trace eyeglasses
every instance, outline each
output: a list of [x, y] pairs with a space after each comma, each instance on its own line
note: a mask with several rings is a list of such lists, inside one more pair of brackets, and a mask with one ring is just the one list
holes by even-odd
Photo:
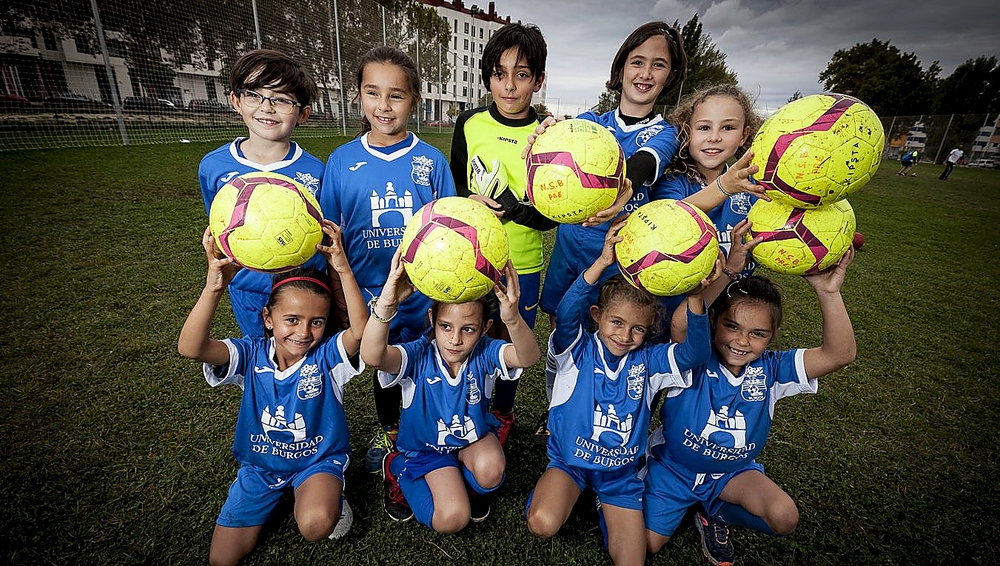
[[283, 114], [290, 114], [303, 105], [288, 98], [280, 97], [266, 96], [249, 89], [239, 89], [235, 92], [241, 96], [243, 103], [250, 108], [256, 108], [261, 105], [265, 100], [270, 102], [272, 108], [277, 112]]

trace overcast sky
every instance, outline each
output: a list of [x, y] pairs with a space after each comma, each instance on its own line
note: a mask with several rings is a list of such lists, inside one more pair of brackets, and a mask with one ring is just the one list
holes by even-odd
[[[495, 0], [498, 14], [540, 26], [548, 45], [548, 71], [547, 104], [551, 112], [575, 115], [596, 102], [608, 77], [611, 60], [623, 40], [637, 25], [654, 20], [687, 22], [697, 12], [704, 30], [725, 55], [728, 67], [737, 73], [740, 86], [756, 97], [758, 108], [768, 114], [782, 105], [797, 90], [806, 95], [824, 91], [817, 79], [836, 51], [873, 40], [887, 41], [905, 53], [914, 53], [924, 70], [936, 60], [940, 62], [942, 79], [963, 62], [983, 55], [1000, 57], [1000, 4], [994, 0], [832, 0], [526, 0]], [[485, 8], [489, 0], [478, 2]]]

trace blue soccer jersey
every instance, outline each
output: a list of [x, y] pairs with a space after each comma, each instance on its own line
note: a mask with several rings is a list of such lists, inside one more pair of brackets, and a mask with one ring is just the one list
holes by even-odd
[[[540, 309], [550, 314], [554, 313], [563, 295], [579, 274], [583, 272], [600, 254], [608, 230], [613, 220], [591, 228], [573, 224], [562, 224], [558, 226], [555, 241], [540, 300]], [[676, 155], [678, 147], [675, 128], [658, 115], [633, 125], [627, 125], [617, 109], [600, 115], [590, 112], [579, 115], [578, 118], [590, 120], [604, 126], [615, 135], [627, 158], [640, 151], [648, 152], [656, 159], [654, 183]], [[633, 186], [633, 196], [623, 209], [623, 213], [630, 213], [650, 200], [650, 185]], [[602, 275], [602, 281], [617, 272], [617, 268], [612, 268]]]
[[204, 363], [204, 375], [211, 386], [231, 384], [241, 387], [243, 394], [234, 435], [233, 454], [237, 461], [273, 472], [286, 473], [296, 472], [336, 454], [350, 454], [349, 434], [343, 403], [344, 385], [365, 369], [359, 358], [356, 366], [351, 362], [342, 345], [342, 332], [325, 340], [308, 352], [304, 358], [284, 371], [279, 370], [274, 359], [273, 339], [253, 338], [228, 339], [223, 341], [229, 349], [230, 362], [220, 367]]
[[411, 133], [403, 142], [387, 148], [371, 148], [366, 134], [337, 148], [329, 158], [324, 175], [324, 188], [319, 201], [325, 216], [340, 226], [348, 258], [360, 286], [370, 293], [374, 287], [376, 295], [386, 280], [392, 257], [399, 245], [406, 223], [419, 208], [436, 198], [456, 195], [455, 185], [445, 155]]
[[697, 369], [691, 387], [667, 390], [660, 412], [662, 427], [655, 432], [649, 448], [656, 459], [668, 459], [695, 473], [717, 474], [729, 472], [751, 465], [766, 443], [773, 417], [775, 404], [779, 399], [802, 393], [816, 393], [818, 380], [807, 378], [803, 360], [805, 349], [781, 351], [767, 351], [761, 358], [747, 365], [740, 376], [735, 376], [722, 364], [714, 351], [707, 364]]
[[504, 348], [513, 346], [507, 342], [483, 336], [459, 371], [457, 377], [452, 378], [445, 362], [441, 359], [436, 342], [423, 337], [415, 341], [396, 345], [403, 356], [399, 374], [380, 373], [380, 383], [384, 388], [398, 383], [402, 388], [402, 409], [396, 447], [410, 457], [419, 452], [449, 453], [463, 448], [498, 428], [500, 422], [488, 412], [496, 379], [512, 380], [520, 378], [521, 368], [508, 369], [503, 359]]
[[659, 391], [669, 388], [682, 389], [690, 385], [692, 378], [691, 368], [704, 364], [710, 354], [707, 315], [688, 314], [690, 328], [685, 342], [670, 344], [645, 344], [621, 357], [615, 356], [606, 351], [597, 333], [586, 333], [582, 326], [580, 303], [591, 304], [597, 286], [587, 284], [581, 275], [570, 288], [557, 313], [559, 325], [550, 337], [549, 346], [556, 362], [556, 376], [549, 413], [549, 453], [557, 455], [567, 465], [596, 471], [612, 471], [635, 465], [646, 448], [653, 399]]
[[[199, 166], [199, 180], [205, 208], [208, 214], [215, 196], [222, 187], [238, 175], [258, 171], [278, 173], [296, 180], [304, 186], [318, 199], [321, 194], [321, 183], [324, 167], [322, 162], [306, 152], [294, 142], [290, 142], [289, 153], [280, 161], [269, 164], [262, 164], [249, 160], [240, 149], [240, 144], [247, 138], [239, 138], [209, 153], [203, 158]], [[271, 285], [271, 275], [243, 269], [236, 274], [229, 286], [229, 291], [234, 313], [241, 330], [245, 336], [264, 337], [261, 312], [269, 297]], [[305, 264], [326, 271], [326, 262], [324, 256], [317, 253]]]

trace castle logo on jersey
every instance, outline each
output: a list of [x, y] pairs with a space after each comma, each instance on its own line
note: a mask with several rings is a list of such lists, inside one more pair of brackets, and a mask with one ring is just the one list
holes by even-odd
[[599, 404], [595, 407], [594, 414], [593, 429], [591, 440], [595, 441], [599, 441], [602, 434], [606, 432], [617, 434], [621, 439], [621, 446], [627, 445], [633, 428], [633, 418], [630, 413], [623, 422], [617, 415], [613, 404], [608, 404], [608, 409], [606, 413]]
[[[471, 417], [467, 415], [461, 420], [457, 414], [452, 417], [450, 425], [445, 423], [443, 419], [439, 419], [437, 423], [438, 434], [437, 445], [439, 449], [448, 447], [448, 438], [451, 437], [458, 439], [460, 444], [470, 444], [477, 441], [478, 437], [475, 425]], [[459, 446], [453, 446], [455, 449]]]
[[759, 367], [749, 366], [746, 370], [741, 387], [741, 395], [744, 400], [754, 402], [761, 402], [765, 400], [766, 385], [766, 381], [763, 368]]
[[296, 171], [294, 179], [300, 183], [308, 189], [315, 198], [320, 187], [320, 180], [315, 177], [309, 172], [300, 172]]
[[637, 364], [630, 367], [627, 378], [627, 392], [629, 397], [633, 400], [639, 400], [643, 395], [645, 380], [646, 382], [645, 368], [644, 364]]
[[650, 126], [639, 133], [636, 137], [636, 141], [637, 145], [642, 146], [646, 144], [649, 140], [660, 132], [665, 128], [665, 124], [659, 123]]
[[316, 364], [304, 364], [299, 371], [299, 380], [297, 386], [296, 394], [299, 399], [304, 400], [310, 399], [319, 395], [322, 391], [322, 376]]
[[402, 215], [402, 225], [406, 224], [412, 216], [413, 212], [414, 202], [412, 193], [407, 189], [402, 195], [398, 195], [391, 181], [386, 183], [384, 196], [380, 196], [373, 188], [370, 198], [370, 206], [372, 213], [372, 228], [381, 228], [380, 220], [382, 215], [389, 213], [397, 213]]
[[432, 159], [423, 155], [417, 155], [412, 158], [411, 165], [411, 177], [415, 184], [423, 186], [431, 186], [431, 181], [430, 177], [433, 172], [434, 163]]
[[724, 406], [716, 413], [712, 412], [708, 417], [705, 428], [701, 431], [700, 437], [707, 440], [712, 439], [713, 435], [727, 436], [731, 438], [731, 443], [717, 437], [714, 442], [723, 446], [739, 449], [746, 447], [746, 424], [744, 416], [739, 410], [735, 411], [734, 415], [729, 416], [729, 406]]
[[306, 436], [306, 430], [304, 418], [301, 414], [296, 413], [293, 421], [289, 423], [286, 419], [284, 406], [278, 405], [273, 416], [270, 411], [270, 406], [264, 408], [261, 417], [261, 423], [265, 436], [272, 442], [300, 442], [304, 440]]
[[477, 380], [470, 371], [467, 375], [467, 402], [471, 405], [476, 405], [480, 403], [481, 399], [481, 392]]
[[284, 405], [278, 405], [272, 414], [270, 406], [266, 406], [262, 411], [260, 419], [263, 434], [254, 433], [249, 435], [250, 448], [256, 453], [292, 460], [316, 455], [324, 439], [322, 435], [309, 438], [304, 417], [300, 413], [296, 413], [291, 421], [286, 418]]

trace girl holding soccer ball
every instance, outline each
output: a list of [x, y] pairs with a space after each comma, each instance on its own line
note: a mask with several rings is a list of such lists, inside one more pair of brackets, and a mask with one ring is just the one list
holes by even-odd
[[[643, 501], [648, 551], [656, 553], [671, 538], [690, 506], [698, 506], [694, 521], [702, 538], [703, 550], [713, 563], [733, 563], [733, 553], [728, 534], [728, 522], [774, 535], [789, 535], [797, 526], [799, 514], [793, 499], [764, 474], [764, 469], [755, 459], [766, 444], [776, 402], [784, 397], [817, 391], [817, 379], [845, 366], [856, 358], [856, 340], [841, 292], [847, 269], [855, 256], [852, 248], [830, 269], [804, 277], [816, 292], [822, 316], [822, 344], [815, 348], [774, 351], [766, 348], [776, 340], [782, 317], [781, 296], [776, 286], [764, 277], [752, 276], [730, 281], [721, 293], [709, 289], [705, 297], [713, 302], [709, 310], [713, 350], [708, 362], [694, 370], [691, 386], [667, 392], [659, 413], [663, 424], [650, 436]], [[673, 339], [683, 339], [688, 328], [675, 317]]]
[[368, 313], [343, 248], [339, 227], [327, 220], [322, 227], [330, 245], [317, 244], [317, 250], [326, 257], [330, 272], [340, 275], [351, 328], [330, 336], [326, 333], [331, 307], [331, 277], [317, 269], [306, 267], [275, 275], [263, 317], [265, 336], [219, 340], [211, 337], [212, 323], [218, 304], [239, 267], [219, 253], [209, 229], [202, 236], [208, 262], [206, 285], [181, 330], [178, 345], [180, 355], [203, 362], [205, 379], [213, 387], [230, 383], [244, 390], [233, 441], [233, 455], [241, 464], [216, 523], [209, 554], [211, 564], [236, 564], [255, 548], [263, 526], [289, 488], [295, 493], [294, 517], [303, 536], [308, 542], [344, 536], [354, 518], [343, 495], [344, 472], [349, 461], [350, 445], [347, 421], [342, 401], [344, 385], [365, 368], [357, 356]]
[[[550, 538], [560, 530], [584, 489], [590, 488], [598, 498], [606, 546], [615, 564], [644, 564], [646, 553], [642, 507], [643, 480], [637, 475], [646, 446], [653, 401], [664, 388], [686, 388], [692, 380], [691, 369], [707, 362], [710, 351], [708, 323], [700, 288], [687, 296], [687, 316], [692, 328], [687, 340], [678, 344], [654, 344], [645, 340], [662, 312], [658, 298], [617, 276], [600, 283], [602, 274], [615, 263], [614, 245], [622, 239], [617, 232], [624, 224], [623, 218], [610, 226], [601, 255], [570, 286], [557, 311], [559, 323], [549, 339], [549, 352], [555, 364], [555, 380], [547, 425], [550, 432], [547, 445], [549, 463], [528, 500], [526, 515], [530, 532], [539, 537]], [[712, 277], [721, 277], [721, 263]], [[597, 332], [585, 330], [593, 322]]]
[[[401, 251], [396, 252], [380, 296], [372, 304], [371, 317], [364, 331], [361, 353], [366, 363], [377, 369], [382, 387], [401, 386], [404, 400], [397, 443], [398, 450], [386, 455], [383, 471], [388, 489], [385, 501], [386, 512], [396, 521], [416, 517], [417, 521], [439, 532], [454, 533], [465, 527], [469, 521], [480, 522], [488, 516], [490, 494], [500, 487], [505, 475], [505, 456], [497, 435], [501, 423], [488, 409], [497, 380], [515, 380], [541, 357], [534, 333], [521, 316], [519, 308], [520, 290], [516, 271], [509, 260], [504, 269], [505, 283], [500, 282], [481, 299], [462, 303], [432, 303], [426, 314], [433, 330], [411, 342], [389, 344], [389, 325], [399, 312], [399, 307], [414, 291], [401, 263]], [[510, 337], [510, 343], [485, 335], [493, 323], [492, 312], [498, 300], [501, 319]]]

